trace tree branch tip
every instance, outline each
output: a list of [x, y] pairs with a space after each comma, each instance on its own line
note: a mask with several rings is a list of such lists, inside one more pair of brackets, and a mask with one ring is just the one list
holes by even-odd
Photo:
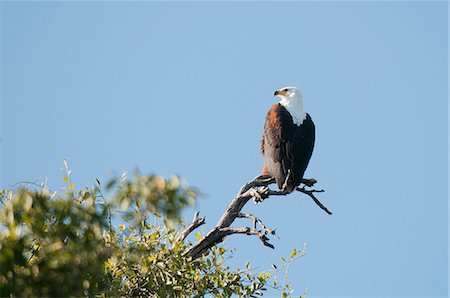
[[269, 240], [264, 234], [264, 236], [262, 239], [260, 236], [261, 241], [264, 243], [262, 244], [270, 248], [275, 249], [275, 246], [267, 241]]
[[275, 246], [269, 243], [269, 244], [265, 246], [267, 246], [272, 249], [275, 249]]
[[308, 179], [304, 178], [303, 178], [301, 182], [301, 183], [306, 184], [304, 185], [310, 187], [315, 186], [313, 185], [317, 183], [317, 180], [313, 178]]
[[307, 194], [314, 193], [322, 193], [326, 191], [323, 189], [318, 190], [314, 189], [309, 189], [311, 190], [306, 189], [304, 185], [303, 187], [297, 187], [296, 190], [303, 193]]
[[194, 216], [194, 221], [198, 219], [200, 212], [201, 211], [197, 211]]

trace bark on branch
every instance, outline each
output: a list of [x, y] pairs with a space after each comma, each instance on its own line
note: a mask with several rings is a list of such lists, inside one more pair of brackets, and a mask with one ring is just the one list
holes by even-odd
[[194, 218], [192, 222], [183, 230], [177, 238], [176, 241], [181, 242], [194, 230], [205, 223], [205, 217], [199, 218], [199, 211], [197, 211], [194, 216]]
[[[269, 185], [275, 183], [275, 179], [269, 175], [259, 175], [249, 182], [243, 185], [230, 204], [215, 227], [210, 230], [207, 234], [196, 243], [185, 250], [184, 255], [195, 259], [217, 244], [222, 242], [226, 236], [233, 234], [238, 234], [255, 235], [262, 241], [264, 245], [274, 249], [274, 247], [269, 241], [268, 235], [275, 235], [275, 231], [266, 227], [259, 218], [251, 214], [242, 213], [241, 210], [252, 197], [255, 202], [261, 202], [271, 196], [283, 196], [289, 194], [284, 191], [269, 190]], [[323, 190], [306, 190], [305, 186], [312, 187], [317, 181], [314, 179], [302, 179], [304, 186], [295, 189], [309, 196], [318, 206], [329, 214], [331, 213], [314, 195], [315, 192], [323, 192]], [[182, 241], [194, 230], [205, 222], [205, 218], [199, 218], [197, 211], [191, 224], [184, 229], [177, 240]], [[247, 218], [253, 220], [253, 228], [247, 227], [230, 227], [236, 218]]]

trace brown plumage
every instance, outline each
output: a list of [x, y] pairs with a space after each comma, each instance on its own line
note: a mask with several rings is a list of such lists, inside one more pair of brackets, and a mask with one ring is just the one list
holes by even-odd
[[276, 103], [270, 109], [266, 118], [261, 146], [262, 153], [265, 161], [263, 169], [263, 173], [272, 175], [275, 179], [279, 188], [284, 190], [290, 193], [300, 184], [312, 154], [314, 146], [315, 136], [315, 127], [311, 118], [308, 113], [299, 126], [295, 124], [289, 111], [281, 103]]

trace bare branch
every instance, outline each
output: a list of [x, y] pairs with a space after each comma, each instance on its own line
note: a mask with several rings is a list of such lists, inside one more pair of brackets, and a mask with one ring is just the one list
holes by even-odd
[[259, 224], [262, 230], [266, 235], [268, 234], [275, 235], [275, 230], [269, 229], [265, 226], [261, 220], [252, 214], [240, 213], [238, 215], [239, 218], [245, 218], [252, 219], [253, 223], [253, 227], [256, 231], [257, 227], [257, 224]]
[[[247, 202], [252, 198], [257, 202], [262, 202], [270, 196], [284, 196], [290, 193], [284, 190], [270, 190], [268, 186], [276, 182], [272, 176], [268, 175], [259, 175], [252, 180], [241, 187], [239, 191], [231, 202], [214, 228], [196, 243], [185, 250], [184, 255], [195, 259], [207, 251], [214, 246], [223, 241], [226, 236], [233, 234], [241, 234], [254, 235], [258, 236], [265, 246], [275, 248], [269, 241], [268, 235], [275, 235], [275, 231], [266, 227], [259, 218], [251, 214], [243, 213], [241, 211]], [[302, 183], [306, 185], [301, 188], [297, 188], [298, 191], [306, 194], [321, 208], [331, 215], [331, 212], [321, 204], [314, 195], [315, 192], [323, 192], [323, 190], [306, 190], [305, 186], [311, 186], [318, 182], [314, 179], [303, 179]], [[253, 228], [247, 227], [231, 227], [236, 218], [247, 218], [253, 220]], [[181, 241], [191, 232], [200, 225], [195, 224], [198, 218], [194, 217], [193, 222], [184, 230], [180, 236]], [[256, 229], [259, 223], [261, 230]]]
[[239, 213], [238, 216], [240, 218], [248, 218], [253, 220], [253, 228], [256, 229], [257, 227], [257, 218], [251, 214], [241, 213]]
[[317, 180], [313, 178], [308, 179], [304, 178], [301, 181], [301, 183], [305, 184], [306, 186], [310, 187], [314, 186], [315, 183], [317, 183]]
[[220, 230], [225, 236], [233, 234], [241, 234], [254, 235], [258, 236], [265, 246], [269, 247], [273, 249], [274, 249], [274, 246], [270, 243], [268, 242], [269, 238], [267, 237], [265, 233], [262, 232], [255, 229], [252, 229], [248, 227], [229, 227], [225, 228], [221, 228]]
[[199, 211], [197, 211], [194, 216], [193, 220], [192, 221], [180, 234], [177, 238], [176, 241], [179, 242], [183, 241], [191, 232], [200, 226], [204, 224], [205, 224], [205, 217], [199, 218]]
[[307, 190], [303, 187], [301, 188], [297, 188], [297, 191], [301, 192], [308, 195], [320, 208], [330, 215], [332, 215], [332, 212], [331, 212], [315, 197], [313, 193], [320, 193], [325, 191], [323, 190]]

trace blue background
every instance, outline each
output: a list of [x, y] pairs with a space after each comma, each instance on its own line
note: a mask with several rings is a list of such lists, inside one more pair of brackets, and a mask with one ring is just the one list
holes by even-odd
[[[310, 296], [446, 296], [448, 291], [447, 114], [447, 49], [447, 2], [327, 2], [161, 3], [142, 2], [126, 3], [2, 2], [1, 6], [2, 78], [1, 125], [1, 187], [9, 187], [17, 181], [47, 181], [50, 188], [59, 189], [62, 185], [61, 157], [67, 157], [77, 188], [92, 183], [96, 177], [105, 182], [110, 176], [108, 168], [119, 174], [138, 168], [145, 173], [155, 172], [167, 176], [178, 173], [205, 193], [197, 208], [207, 217], [207, 224], [200, 229], [204, 233], [215, 224], [240, 186], [258, 174], [263, 163], [259, 148], [265, 113], [277, 99], [272, 97], [274, 90], [287, 85], [298, 86], [303, 92], [306, 110], [316, 123], [317, 138], [315, 150], [306, 175], [318, 179], [318, 187], [327, 189], [319, 198], [335, 213], [329, 217], [305, 196], [298, 194], [270, 199], [259, 205], [248, 204], [244, 210], [259, 216], [270, 228], [276, 228], [280, 239], [272, 239], [275, 250], [263, 247], [257, 238], [237, 235], [226, 240], [225, 245], [236, 249], [229, 266], [243, 266], [248, 259], [256, 270], [270, 269], [270, 263], [281, 264], [280, 256], [288, 256], [293, 248], [308, 243], [308, 254], [290, 267], [290, 278], [299, 296], [306, 287]], [[186, 213], [186, 219], [191, 220], [194, 209]]]

